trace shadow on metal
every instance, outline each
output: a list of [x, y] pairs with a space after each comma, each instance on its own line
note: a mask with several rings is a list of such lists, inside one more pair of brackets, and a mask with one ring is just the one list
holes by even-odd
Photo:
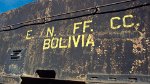
[[79, 81], [63, 80], [52, 79], [46, 78], [37, 78], [25, 77], [21, 77], [22, 81], [21, 84], [85, 84], [85, 82]]

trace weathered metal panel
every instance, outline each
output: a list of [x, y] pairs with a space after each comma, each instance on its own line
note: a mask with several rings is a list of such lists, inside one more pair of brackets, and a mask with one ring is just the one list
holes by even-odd
[[[150, 25], [150, 13], [149, 6], [150, 2], [147, 0], [133, 0], [116, 4], [122, 1], [118, 0], [51, 0], [44, 0], [46, 1], [41, 1], [30, 4], [23, 7], [0, 15], [0, 25], [3, 26], [19, 23], [38, 18], [38, 20], [35, 20], [28, 23], [25, 23], [6, 28], [2, 27], [0, 31], [0, 49], [1, 56], [0, 63], [0, 72], [1, 76], [5, 75], [30, 76], [36, 77], [36, 70], [56, 70], [56, 78], [60, 79], [81, 80], [92, 80], [91, 77], [96, 76], [98, 81], [102, 80], [106, 81], [108, 78], [113, 76], [117, 78], [120, 78], [119, 81], [129, 81], [125, 78], [135, 77], [141, 82], [150, 83], [150, 63], [149, 65], [150, 57], [150, 33], [149, 29]], [[17, 60], [10, 59], [12, 53], [16, 53], [15, 50], [21, 50], [21, 58]], [[83, 9], [87, 10], [74, 13], [61, 15], [57, 15]], [[12, 30], [8, 31], [1, 31], [2, 30], [7, 30], [12, 27]], [[58, 16], [56, 17], [47, 18], [54, 15]], [[37, 23], [38, 22], [42, 22], [44, 21], [47, 23]], [[94, 6], [95, 8], [86, 9]], [[40, 19], [41, 17], [45, 17], [44, 19]], [[33, 25], [25, 25], [30, 23]], [[98, 5], [103, 6], [99, 8]], [[104, 6], [106, 4], [109, 6]], [[108, 4], [112, 5], [110, 6]]]

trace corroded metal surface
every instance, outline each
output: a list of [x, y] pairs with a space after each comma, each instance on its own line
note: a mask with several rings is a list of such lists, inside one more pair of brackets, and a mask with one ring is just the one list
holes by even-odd
[[[113, 76], [117, 78], [123, 77], [118, 81], [129, 81], [125, 78], [135, 77], [137, 81], [149, 83], [150, 81], [150, 38], [150, 14], [149, 5], [143, 5], [150, 3], [148, 0], [135, 0], [131, 2], [122, 3], [114, 5], [101, 7], [80, 12], [68, 14], [60, 16], [49, 18], [45, 18], [55, 15], [69, 12], [108, 4], [119, 2], [121, 0], [45, 0], [43, 1], [35, 2], [27, 5], [21, 8], [4, 13], [0, 15], [0, 23], [1, 27], [8, 25], [14, 24], [43, 17], [45, 17], [44, 21], [50, 21], [45, 23], [40, 24], [36, 24], [37, 20], [30, 22], [35, 23], [34, 25], [22, 26], [17, 29], [17, 26], [9, 27], [5, 28], [1, 28], [1, 30], [12, 28], [16, 28], [15, 30], [5, 31], [0, 31], [0, 76], [14, 75], [17, 76], [29, 76], [36, 77], [36, 70], [56, 70], [56, 79], [83, 80], [91, 80], [90, 77], [96, 76], [96, 81], [102, 80], [107, 81], [108, 78]], [[11, 57], [16, 56], [16, 59]], [[0, 81], [4, 81], [2, 78]], [[104, 76], [104, 79], [101, 77]]]

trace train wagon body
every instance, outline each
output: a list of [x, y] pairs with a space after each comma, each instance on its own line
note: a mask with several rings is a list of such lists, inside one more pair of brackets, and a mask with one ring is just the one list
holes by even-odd
[[5, 84], [48, 84], [85, 84], [83, 83], [92, 84], [150, 84], [150, 8], [150, 0], [38, 0], [17, 9], [9, 11], [5, 13], [0, 14], [0, 83]]

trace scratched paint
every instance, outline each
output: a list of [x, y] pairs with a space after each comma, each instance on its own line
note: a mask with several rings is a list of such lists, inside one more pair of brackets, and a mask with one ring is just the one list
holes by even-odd
[[[149, 6], [146, 6], [138, 8], [103, 14], [98, 14], [82, 17], [60, 20], [38, 25], [26, 26], [16, 30], [10, 31], [0, 32], [0, 51], [1, 55], [0, 64], [0, 74], [7, 75], [23, 76], [27, 76], [37, 77], [36, 70], [56, 70], [56, 79], [82, 80], [83, 81], [87, 80], [87, 76], [90, 74], [94, 75], [95, 73], [100, 74], [118, 74], [123, 76], [124, 74], [141, 76], [140, 81], [149, 82], [150, 64], [149, 65], [150, 58], [150, 54], [149, 21], [149, 12], [150, 14]], [[115, 2], [121, 0], [100, 0], [102, 1], [94, 0], [88, 0], [84, 1], [78, 0], [54, 0], [50, 1], [46, 0], [44, 1], [36, 2], [15, 10], [0, 15], [0, 25], [3, 26], [26, 21], [32, 19], [39, 18], [45, 16], [51, 16], [53, 15], [91, 7], [104, 4]], [[98, 13], [107, 11], [111, 10], [122, 9], [150, 2], [146, 0], [141, 1], [137, 1], [132, 3], [121, 4], [114, 6], [104, 7], [99, 10], [98, 9]], [[20, 60], [16, 61], [10, 59], [11, 53], [15, 50], [23, 50], [21, 56]], [[93, 10], [87, 10], [89, 11], [80, 12], [75, 14], [71, 14], [57, 17], [49, 18], [52, 19], [57, 19], [67, 17], [71, 17], [86, 14], [93, 12]], [[51, 43], [53, 37], [59, 38]], [[6, 77], [5, 80], [9, 81], [10, 79]], [[72, 43], [68, 45], [69, 41]], [[26, 11], [30, 11], [26, 13]], [[13, 78], [10, 80], [14, 80]], [[120, 81], [124, 81], [123, 79]]]

